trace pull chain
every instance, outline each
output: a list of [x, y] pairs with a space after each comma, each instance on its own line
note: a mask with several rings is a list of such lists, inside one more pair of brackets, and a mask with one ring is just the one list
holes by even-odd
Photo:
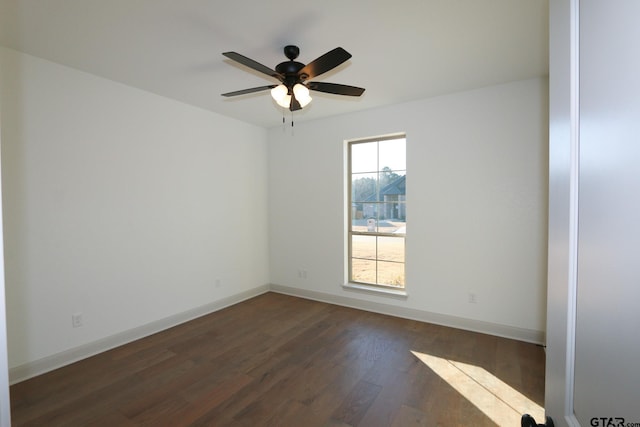
[[[285, 109], [283, 109], [282, 126], [282, 131], [284, 132], [286, 128], [285, 126], [286, 122], [285, 113]], [[291, 112], [291, 134], [293, 137], [294, 133], [294, 127], [293, 112]]]

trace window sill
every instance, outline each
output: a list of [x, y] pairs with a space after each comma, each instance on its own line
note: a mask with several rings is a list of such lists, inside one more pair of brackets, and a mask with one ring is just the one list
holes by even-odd
[[342, 285], [345, 290], [352, 291], [356, 291], [374, 294], [378, 295], [385, 296], [400, 298], [407, 298], [408, 296], [406, 290], [402, 289], [393, 289], [383, 288], [376, 286], [370, 286], [362, 284], [350, 282]]

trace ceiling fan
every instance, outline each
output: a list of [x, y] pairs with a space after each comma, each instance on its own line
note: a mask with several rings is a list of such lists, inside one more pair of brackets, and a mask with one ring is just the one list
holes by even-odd
[[263, 91], [270, 89], [272, 97], [279, 105], [292, 111], [300, 110], [311, 101], [309, 90], [348, 96], [360, 96], [365, 90], [364, 88], [332, 83], [307, 81], [335, 68], [353, 56], [339, 46], [306, 65], [294, 60], [299, 56], [299, 47], [290, 45], [284, 47], [284, 54], [290, 60], [278, 64], [274, 70], [236, 52], [223, 52], [224, 56], [241, 64], [278, 80], [280, 85], [274, 84], [225, 93], [221, 96], [229, 97]]

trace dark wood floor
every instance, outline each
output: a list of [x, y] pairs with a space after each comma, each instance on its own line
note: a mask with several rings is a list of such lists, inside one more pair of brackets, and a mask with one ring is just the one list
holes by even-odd
[[[542, 347], [512, 340], [397, 318], [272, 293], [268, 293], [168, 330], [10, 387], [13, 425], [48, 426], [306, 426], [484, 426], [505, 425], [509, 409], [517, 427], [521, 408], [511, 399], [543, 405], [544, 381], [544, 353]], [[437, 361], [441, 366], [429, 366], [429, 360]]]

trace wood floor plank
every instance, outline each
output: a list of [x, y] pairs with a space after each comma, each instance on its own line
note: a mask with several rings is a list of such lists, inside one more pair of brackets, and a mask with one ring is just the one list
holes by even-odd
[[345, 398], [341, 406], [332, 414], [331, 419], [343, 422], [346, 424], [356, 426], [365, 415], [371, 405], [375, 400], [382, 389], [381, 386], [365, 381], [359, 381], [356, 385]]
[[203, 418], [207, 414], [223, 402], [229, 399], [253, 381], [253, 378], [243, 375], [230, 377], [219, 383], [211, 384], [207, 387], [201, 389], [195, 395], [192, 388], [181, 393], [182, 397], [190, 402], [188, 409], [180, 413], [175, 414], [165, 419], [168, 425], [189, 425]]
[[[456, 387], [455, 381], [489, 381], [483, 392], [501, 393], [491, 388], [504, 385], [508, 393], [516, 393], [522, 401], [540, 406], [544, 400], [544, 350], [536, 345], [272, 293], [268, 293], [10, 387], [13, 426], [218, 426], [242, 427], [255, 426], [281, 426], [336, 427], [496, 425], [491, 413], [500, 409], [485, 407]], [[446, 380], [428, 360], [438, 361], [458, 376]], [[484, 400], [497, 401], [493, 395]]]
[[409, 406], [401, 405], [394, 419], [390, 425], [392, 427], [427, 427], [429, 426], [426, 414], [423, 412]]

